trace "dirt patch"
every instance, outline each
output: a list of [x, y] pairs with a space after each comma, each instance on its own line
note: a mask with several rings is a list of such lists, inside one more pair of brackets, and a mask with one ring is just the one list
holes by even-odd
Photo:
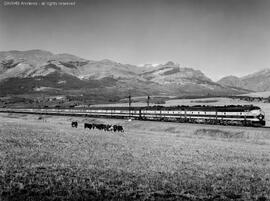
[[244, 136], [244, 131], [237, 132], [221, 130], [217, 129], [197, 129], [194, 133], [194, 135], [199, 136], [213, 137], [224, 138], [243, 138]]

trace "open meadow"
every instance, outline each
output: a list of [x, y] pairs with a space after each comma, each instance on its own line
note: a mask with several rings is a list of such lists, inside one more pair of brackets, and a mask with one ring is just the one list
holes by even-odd
[[[42, 120], [37, 115], [11, 114], [0, 114], [0, 200], [139, 200], [213, 200], [217, 201], [226, 200], [238, 200], [245, 201], [254, 200], [261, 201], [270, 200], [270, 129], [234, 127], [143, 121], [132, 121], [112, 119], [98, 119], [62, 116], [43, 116]], [[125, 132], [108, 132], [96, 130], [86, 130], [82, 127], [84, 122], [118, 124], [124, 126]], [[71, 128], [71, 123], [74, 119], [79, 122], [78, 128]]]

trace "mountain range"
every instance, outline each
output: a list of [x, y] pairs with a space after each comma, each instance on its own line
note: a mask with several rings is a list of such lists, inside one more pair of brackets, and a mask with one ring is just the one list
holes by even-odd
[[110, 60], [106, 59], [98, 61], [84, 59], [70, 54], [54, 54], [50, 52], [42, 50], [30, 50], [28, 51], [10, 51], [0, 52], [0, 96], [4, 96], [14, 94], [27, 94], [38, 95], [42, 94], [55, 95], [62, 95], [87, 96], [91, 99], [96, 100], [104, 99], [117, 100], [131, 94], [134, 96], [157, 95], [165, 95], [182, 96], [195, 95], [199, 96], [212, 95], [231, 95], [261, 90], [265, 91], [270, 89], [270, 69], [240, 78], [232, 76], [226, 77], [216, 82], [213, 81], [200, 71], [192, 68], [184, 67], [170, 61], [164, 64], [156, 65], [148, 64], [142, 67], [128, 64], [123, 64]]
[[221, 79], [216, 83], [218, 83], [224, 86], [232, 87], [236, 87], [244, 89], [246, 89], [258, 92], [265, 91], [269, 91], [270, 89], [270, 69], [265, 69], [258, 72], [241, 77], [232, 76], [228, 76]]

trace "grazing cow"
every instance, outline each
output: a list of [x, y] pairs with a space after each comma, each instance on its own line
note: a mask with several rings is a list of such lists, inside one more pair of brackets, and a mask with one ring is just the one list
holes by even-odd
[[120, 132], [124, 132], [124, 130], [122, 126], [118, 125], [113, 125], [113, 131], [116, 132], [116, 131]]
[[91, 129], [92, 129], [93, 125], [92, 127], [92, 124], [86, 123], [84, 123], [84, 129], [88, 128]]
[[94, 124], [88, 124], [84, 126], [85, 128], [94, 129], [102, 130], [107, 131], [114, 131], [115, 129], [113, 125], [100, 124], [96, 124], [92, 123]]
[[103, 124], [95, 124], [95, 128], [99, 130], [103, 130], [105, 127], [105, 125]]
[[95, 128], [99, 130], [103, 129], [102, 128], [102, 124], [95, 124]]
[[113, 125], [113, 131], [116, 132], [117, 130], [117, 125]]
[[71, 126], [77, 128], [78, 124], [78, 122], [73, 122], [72, 121]]
[[106, 125], [104, 124], [99, 124], [95, 126], [100, 130], [105, 130], [106, 129]]
[[124, 132], [124, 130], [122, 126], [118, 125], [117, 128], [118, 132]]
[[105, 131], [112, 131], [112, 125], [106, 125]]

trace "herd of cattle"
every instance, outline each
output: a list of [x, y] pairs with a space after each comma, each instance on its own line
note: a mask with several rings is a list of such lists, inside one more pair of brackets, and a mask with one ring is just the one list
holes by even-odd
[[[103, 124], [99, 124], [91, 123], [93, 124], [88, 123], [84, 123], [84, 129], [95, 129], [107, 131], [122, 132], [124, 132], [124, 130], [122, 126], [118, 125], [113, 125]], [[71, 126], [77, 128], [78, 126], [78, 122], [73, 121], [71, 124]]]

